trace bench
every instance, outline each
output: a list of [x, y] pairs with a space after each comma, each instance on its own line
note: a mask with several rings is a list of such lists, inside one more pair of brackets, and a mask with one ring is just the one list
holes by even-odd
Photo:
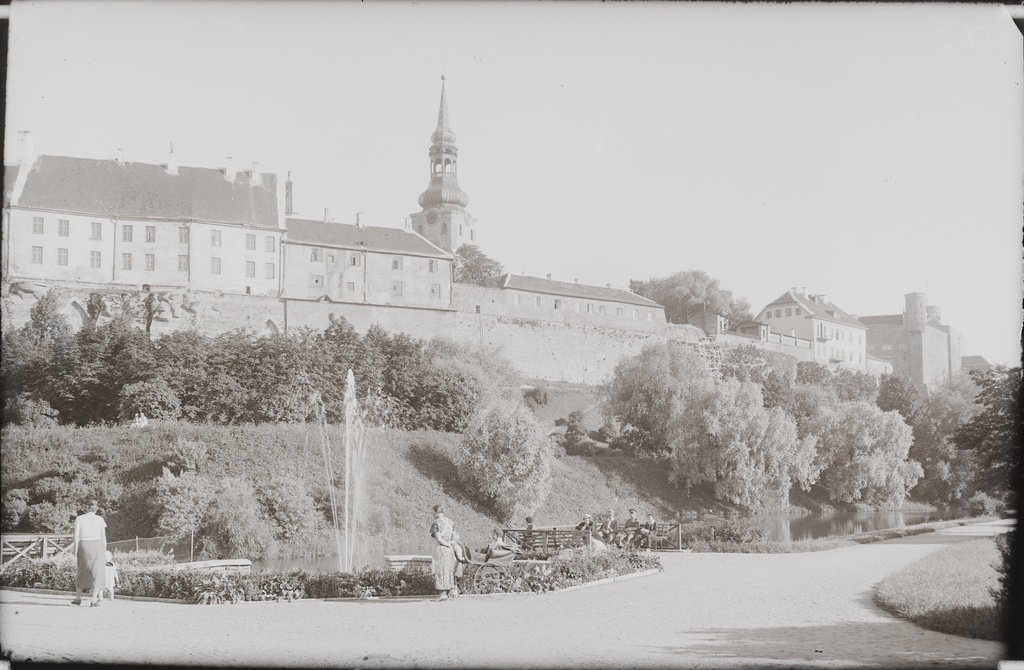
[[571, 529], [545, 528], [534, 528], [532, 529], [503, 529], [503, 535], [504, 539], [510, 540], [520, 545], [526, 550], [548, 553], [557, 551], [564, 548], [571, 548], [591, 545], [591, 531]]
[[384, 558], [387, 569], [394, 571], [411, 570], [430, 571], [431, 567], [432, 559], [431, 555], [385, 555]]

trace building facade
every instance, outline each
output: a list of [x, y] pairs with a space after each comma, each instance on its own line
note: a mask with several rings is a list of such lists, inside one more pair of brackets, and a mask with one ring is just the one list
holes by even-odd
[[933, 388], [961, 370], [963, 357], [967, 352], [967, 341], [958, 330], [941, 322], [941, 309], [937, 306], [927, 305], [926, 293], [907, 293], [905, 297], [905, 311], [901, 314], [863, 316], [862, 321], [869, 327], [868, 338], [868, 349], [872, 356], [891, 362], [895, 373], [907, 376], [924, 389]]
[[792, 288], [764, 307], [753, 322], [744, 325], [752, 332], [761, 325], [767, 325], [770, 333], [802, 340], [810, 341], [816, 362], [860, 370], [868, 370], [867, 326], [855, 316], [849, 314], [831, 302], [826, 294], [808, 294], [804, 288]]

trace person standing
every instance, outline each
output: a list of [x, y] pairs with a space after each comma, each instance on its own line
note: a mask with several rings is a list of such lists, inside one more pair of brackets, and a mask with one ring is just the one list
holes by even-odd
[[455, 529], [454, 522], [444, 514], [444, 507], [436, 504], [433, 508], [435, 518], [430, 530], [430, 534], [436, 541], [432, 559], [432, 571], [435, 582], [435, 587], [439, 594], [438, 600], [443, 601], [448, 599], [449, 595], [456, 587], [455, 582], [456, 558], [453, 543], [455, 536]]
[[106, 522], [97, 514], [99, 507], [97, 500], [91, 500], [88, 504], [88, 511], [76, 518], [74, 528], [74, 548], [77, 559], [76, 586], [76, 598], [72, 601], [71, 605], [81, 605], [83, 593], [87, 590], [91, 590], [91, 607], [100, 606], [99, 594], [106, 586]]

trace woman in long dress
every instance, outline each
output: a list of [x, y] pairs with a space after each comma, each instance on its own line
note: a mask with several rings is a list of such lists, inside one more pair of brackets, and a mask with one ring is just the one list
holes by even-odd
[[455, 536], [455, 529], [454, 522], [444, 514], [444, 509], [442, 505], [435, 505], [433, 509], [435, 514], [435, 518], [430, 533], [436, 542], [432, 559], [432, 571], [435, 582], [435, 587], [439, 594], [439, 600], [447, 600], [450, 594], [456, 587], [455, 581], [456, 559], [453, 543]]
[[91, 607], [99, 607], [99, 592], [106, 587], [106, 522], [96, 514], [99, 508], [97, 501], [91, 500], [88, 511], [76, 518], [74, 529], [74, 546], [77, 559], [76, 586], [76, 598], [72, 601], [72, 605], [80, 605], [85, 591], [91, 589]]

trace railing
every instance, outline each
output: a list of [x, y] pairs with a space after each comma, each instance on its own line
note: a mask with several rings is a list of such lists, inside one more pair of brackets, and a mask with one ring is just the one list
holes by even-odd
[[650, 542], [651, 550], [682, 550], [681, 523], [657, 523], [655, 533]]
[[19, 534], [5, 533], [0, 535], [0, 545], [2, 549], [0, 559], [4, 563], [0, 568], [0, 572], [20, 559], [43, 558], [52, 558], [62, 554], [73, 555], [74, 541], [74, 535], [54, 534]]

